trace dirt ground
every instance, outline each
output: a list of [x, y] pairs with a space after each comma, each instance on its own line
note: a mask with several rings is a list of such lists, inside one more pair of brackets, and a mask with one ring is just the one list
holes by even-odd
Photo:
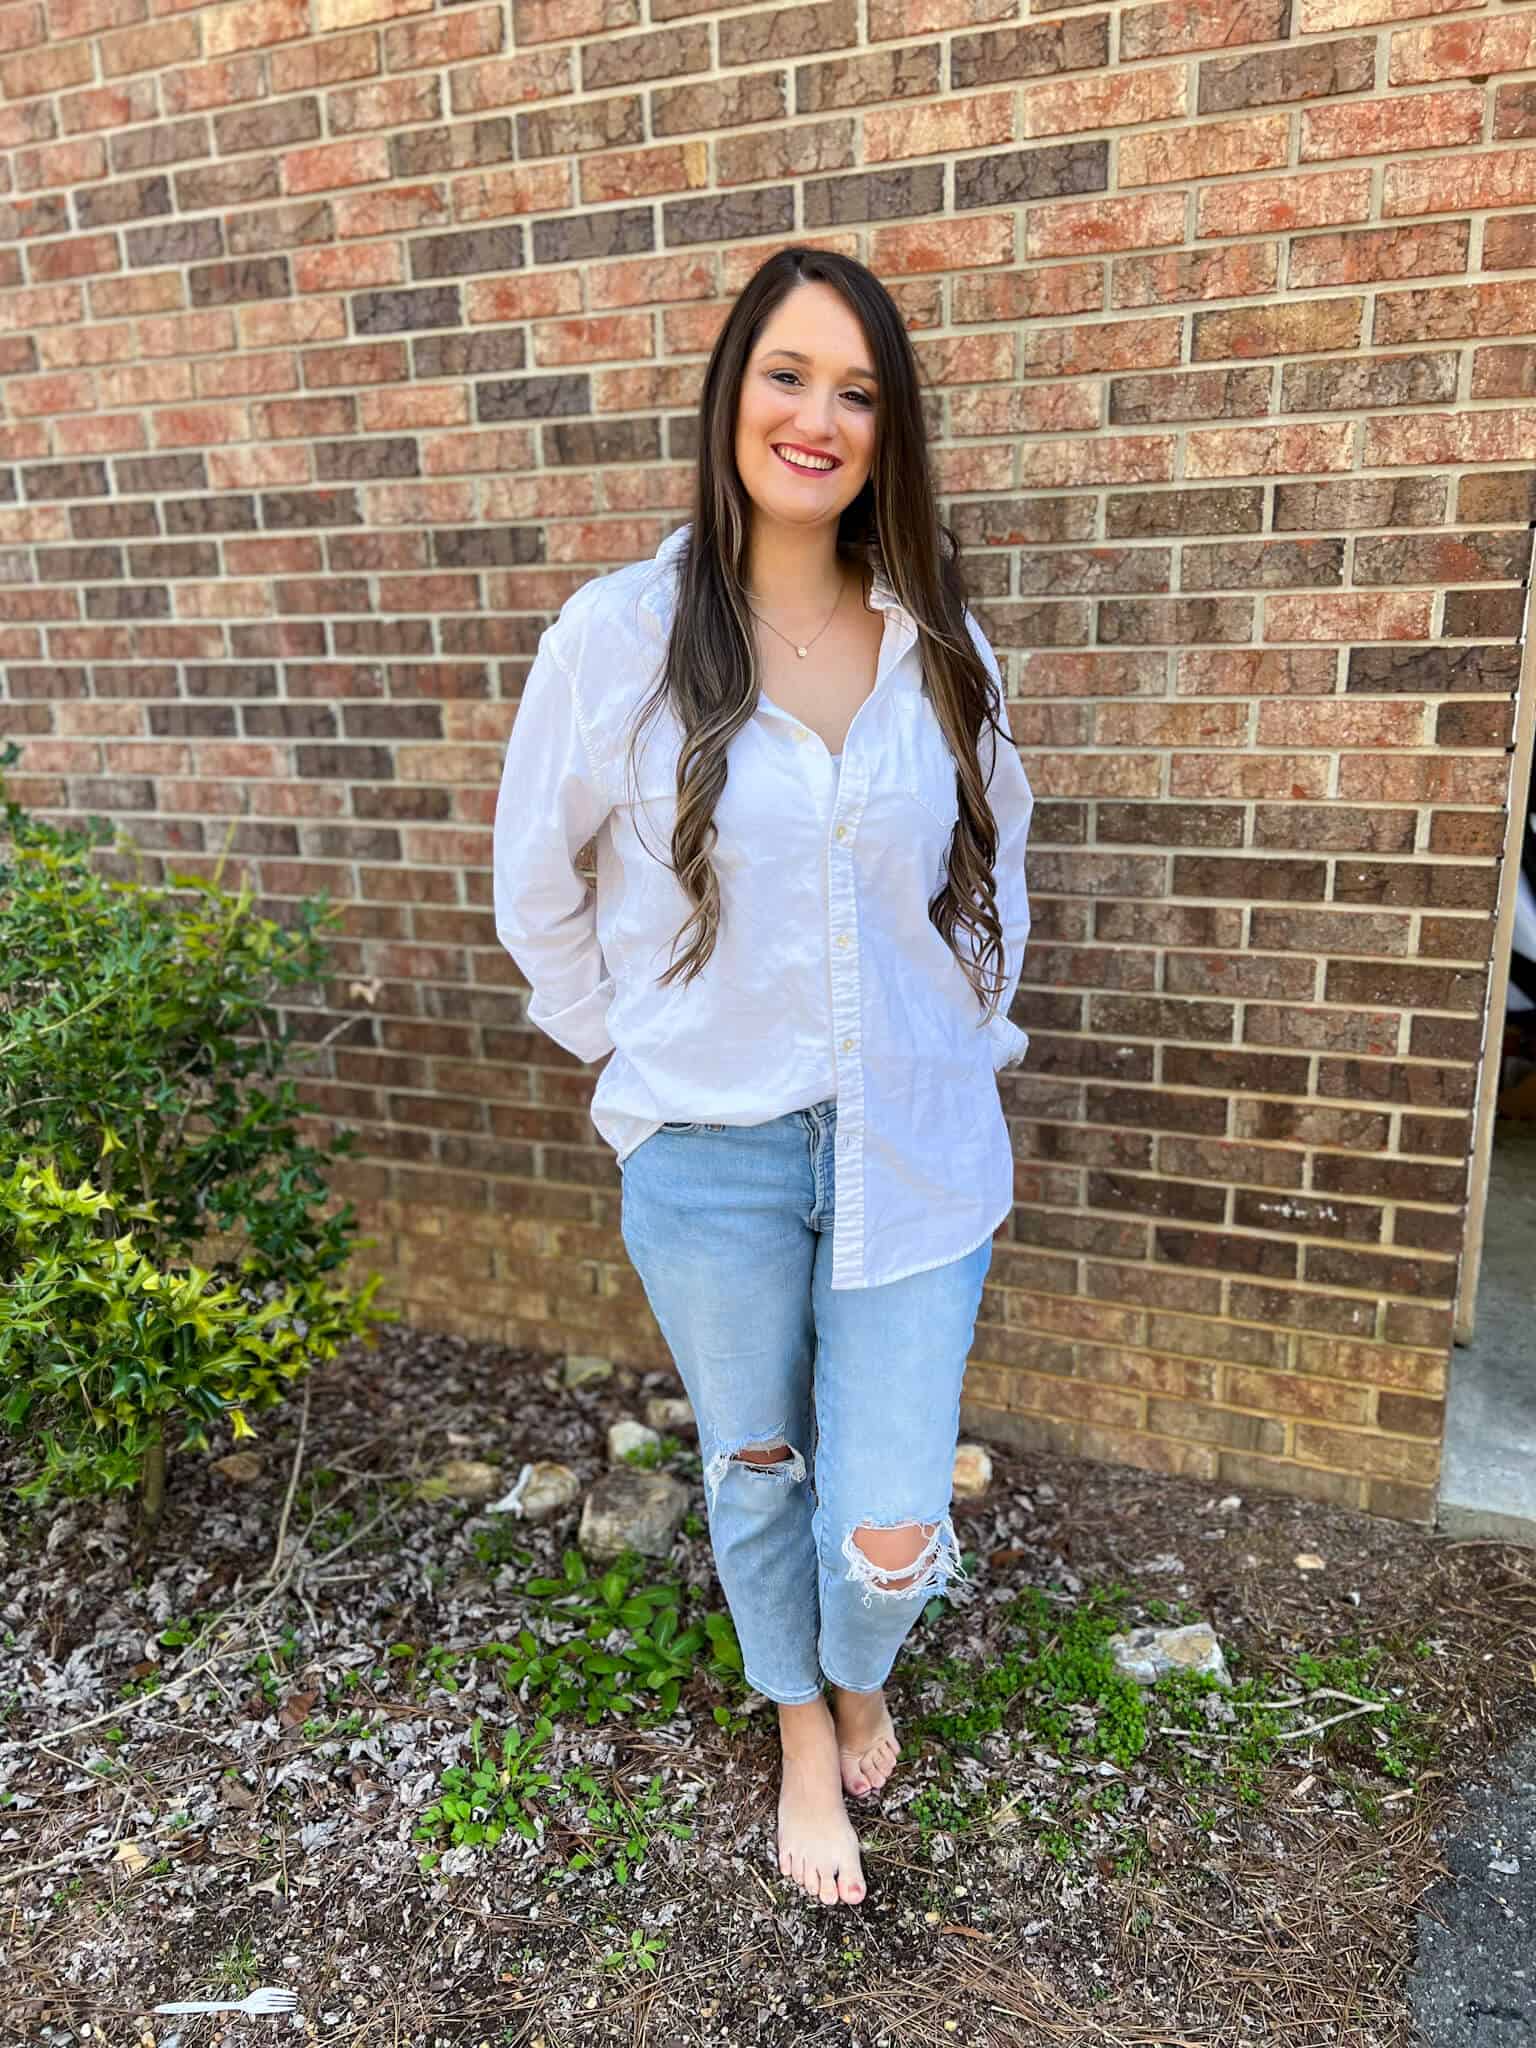
[[[415, 1490], [447, 1458], [490, 1461], [511, 1485], [525, 1459], [562, 1459], [586, 1484], [606, 1467], [606, 1425], [677, 1383], [630, 1373], [568, 1392], [556, 1360], [397, 1328], [313, 1378], [308, 1399], [264, 1420], [254, 1476], [232, 1480], [205, 1459], [178, 1463], [156, 1562], [134, 1579], [125, 1503], [9, 1507], [0, 1562], [0, 1858], [5, 1862], [0, 2041], [237, 2047], [302, 2039], [359, 2048], [565, 2048], [578, 2042], [768, 2044], [1246, 2043], [1268, 2048], [1408, 2044], [1417, 1916], [1466, 1785], [1536, 1720], [1536, 1556], [1276, 1496], [1218, 1500], [1199, 1485], [1098, 1465], [995, 1452], [995, 1484], [955, 1513], [972, 1583], [924, 1611], [890, 1688], [904, 1756], [885, 1791], [857, 1807], [870, 1893], [861, 1908], [819, 1908], [778, 1875], [773, 1845], [776, 1741], [772, 1708], [740, 1685], [709, 1556], [695, 1449], [663, 1446], [694, 1507], [670, 1557], [585, 1570], [575, 1548], [579, 1503], [536, 1523]], [[1214, 1624], [1239, 1691], [1143, 1691], [1105, 1675], [1108, 1627], [1201, 1619]], [[290, 2018], [153, 2017], [160, 2000], [240, 1995], [263, 1983], [299, 1994]]]

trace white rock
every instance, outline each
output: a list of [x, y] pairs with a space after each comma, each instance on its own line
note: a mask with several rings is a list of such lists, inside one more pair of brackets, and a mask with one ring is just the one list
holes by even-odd
[[954, 1460], [952, 1482], [954, 1493], [963, 1498], [972, 1498], [985, 1494], [993, 1481], [993, 1466], [990, 1452], [982, 1444], [961, 1442], [957, 1447]]
[[628, 1548], [648, 1557], [666, 1557], [688, 1504], [688, 1490], [672, 1476], [621, 1466], [601, 1476], [585, 1500], [577, 1543], [584, 1554], [594, 1558], [616, 1556]]
[[1221, 1498], [1216, 1504], [1219, 1512], [1234, 1512], [1242, 1506], [1242, 1497], [1234, 1494]]
[[1311, 1552], [1296, 1553], [1293, 1561], [1298, 1569], [1306, 1571], [1318, 1571], [1326, 1568], [1326, 1561], [1322, 1556]]
[[521, 1497], [522, 1512], [529, 1518], [538, 1519], [575, 1500], [580, 1494], [580, 1482], [574, 1472], [563, 1464], [553, 1461], [536, 1461]]
[[1118, 1670], [1139, 1684], [1148, 1685], [1170, 1672], [1178, 1670], [1213, 1674], [1223, 1686], [1231, 1683], [1219, 1641], [1210, 1625], [1202, 1622], [1176, 1628], [1148, 1626], [1110, 1636], [1109, 1643]]
[[696, 1435], [697, 1423], [690, 1401], [685, 1397], [653, 1396], [645, 1401], [645, 1419], [656, 1431], [678, 1435]]
[[649, 1446], [658, 1446], [661, 1441], [657, 1431], [646, 1424], [626, 1417], [611, 1423], [607, 1433], [607, 1444], [610, 1461], [615, 1464], [621, 1463], [629, 1452]]
[[487, 1504], [487, 1513], [510, 1513], [536, 1519], [553, 1512], [575, 1499], [580, 1494], [580, 1483], [575, 1473], [564, 1465], [553, 1461], [539, 1461], [524, 1464], [514, 1485], [501, 1499]]
[[562, 1375], [563, 1384], [568, 1389], [573, 1389], [612, 1378], [613, 1362], [601, 1355], [568, 1355], [565, 1360]]
[[437, 1500], [449, 1497], [466, 1501], [487, 1501], [501, 1490], [502, 1482], [500, 1467], [476, 1460], [452, 1459], [441, 1464], [433, 1474], [416, 1487], [418, 1497], [428, 1500]]

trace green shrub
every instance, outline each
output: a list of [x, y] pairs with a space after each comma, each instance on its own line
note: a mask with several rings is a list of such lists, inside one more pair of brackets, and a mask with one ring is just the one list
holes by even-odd
[[248, 1414], [279, 1403], [291, 1382], [369, 1321], [373, 1280], [355, 1295], [315, 1274], [259, 1297], [255, 1291], [198, 1267], [165, 1269], [143, 1251], [132, 1230], [109, 1225], [154, 1222], [147, 1204], [115, 1204], [87, 1181], [66, 1189], [52, 1167], [20, 1162], [0, 1178], [0, 1266], [7, 1278], [0, 1304], [0, 1418], [13, 1433], [27, 1432], [38, 1462], [17, 1490], [26, 1497], [57, 1490], [96, 1493], [137, 1485], [151, 1446], [180, 1426], [180, 1449], [207, 1449], [209, 1428], [229, 1421], [236, 1438], [253, 1436]]
[[[333, 910], [321, 899], [297, 905], [291, 929], [255, 912], [249, 888], [232, 891], [213, 878], [173, 874], [165, 887], [110, 878], [92, 860], [111, 833], [96, 819], [83, 829], [53, 827], [7, 799], [0, 808], [0, 1090], [0, 1293], [27, 1282], [29, 1308], [6, 1305], [0, 1415], [36, 1454], [29, 1489], [118, 1487], [141, 1458], [148, 1523], [157, 1519], [165, 1449], [163, 1417], [185, 1410], [184, 1447], [202, 1447], [210, 1423], [270, 1404], [298, 1372], [383, 1318], [372, 1302], [376, 1279], [352, 1291], [339, 1271], [360, 1247], [352, 1206], [330, 1201], [327, 1174], [349, 1137], [321, 1145], [302, 1135], [305, 1105], [290, 1074], [296, 1036], [276, 1021], [282, 994], [315, 985], [327, 972]], [[184, 1303], [199, 1301], [174, 1343], [176, 1397], [167, 1401], [162, 1332], [143, 1306], [169, 1289]], [[123, 1386], [105, 1402], [95, 1372], [106, 1354], [114, 1359], [106, 1387]], [[125, 1365], [123, 1325], [133, 1330], [141, 1372]], [[250, 1348], [259, 1318], [275, 1355]], [[13, 745], [0, 752], [0, 770], [19, 757]], [[97, 1238], [109, 1248], [106, 1264], [90, 1249]]]

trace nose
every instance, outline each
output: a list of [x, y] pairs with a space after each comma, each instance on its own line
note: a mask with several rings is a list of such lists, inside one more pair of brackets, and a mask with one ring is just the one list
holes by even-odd
[[813, 393], [807, 393], [797, 413], [797, 422], [800, 433], [812, 447], [820, 447], [831, 443], [835, 436], [835, 395], [830, 392], [819, 398]]

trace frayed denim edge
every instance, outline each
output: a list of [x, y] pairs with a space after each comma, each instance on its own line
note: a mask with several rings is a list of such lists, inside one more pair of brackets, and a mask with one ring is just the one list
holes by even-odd
[[782, 1483], [801, 1483], [806, 1479], [807, 1470], [803, 1454], [792, 1444], [787, 1429], [774, 1432], [754, 1434], [718, 1449], [710, 1456], [704, 1472], [711, 1514], [716, 1508], [719, 1488], [730, 1465], [740, 1452], [747, 1450], [771, 1450], [781, 1443], [789, 1447], [789, 1457], [771, 1466], [751, 1468], [767, 1480], [776, 1480]]
[[[845, 1578], [864, 1587], [862, 1606], [871, 1607], [873, 1590], [890, 1599], [927, 1599], [949, 1579], [967, 1586], [970, 1582], [961, 1562], [957, 1537], [949, 1513], [935, 1521], [934, 1531], [916, 1558], [906, 1564], [888, 1568], [877, 1566], [860, 1548], [855, 1540], [859, 1529], [902, 1529], [918, 1527], [933, 1518], [926, 1516], [907, 1517], [894, 1522], [883, 1523], [864, 1519], [845, 1533], [840, 1551], [850, 1566]], [[883, 1584], [886, 1579], [911, 1577], [912, 1583], [901, 1588]]]

